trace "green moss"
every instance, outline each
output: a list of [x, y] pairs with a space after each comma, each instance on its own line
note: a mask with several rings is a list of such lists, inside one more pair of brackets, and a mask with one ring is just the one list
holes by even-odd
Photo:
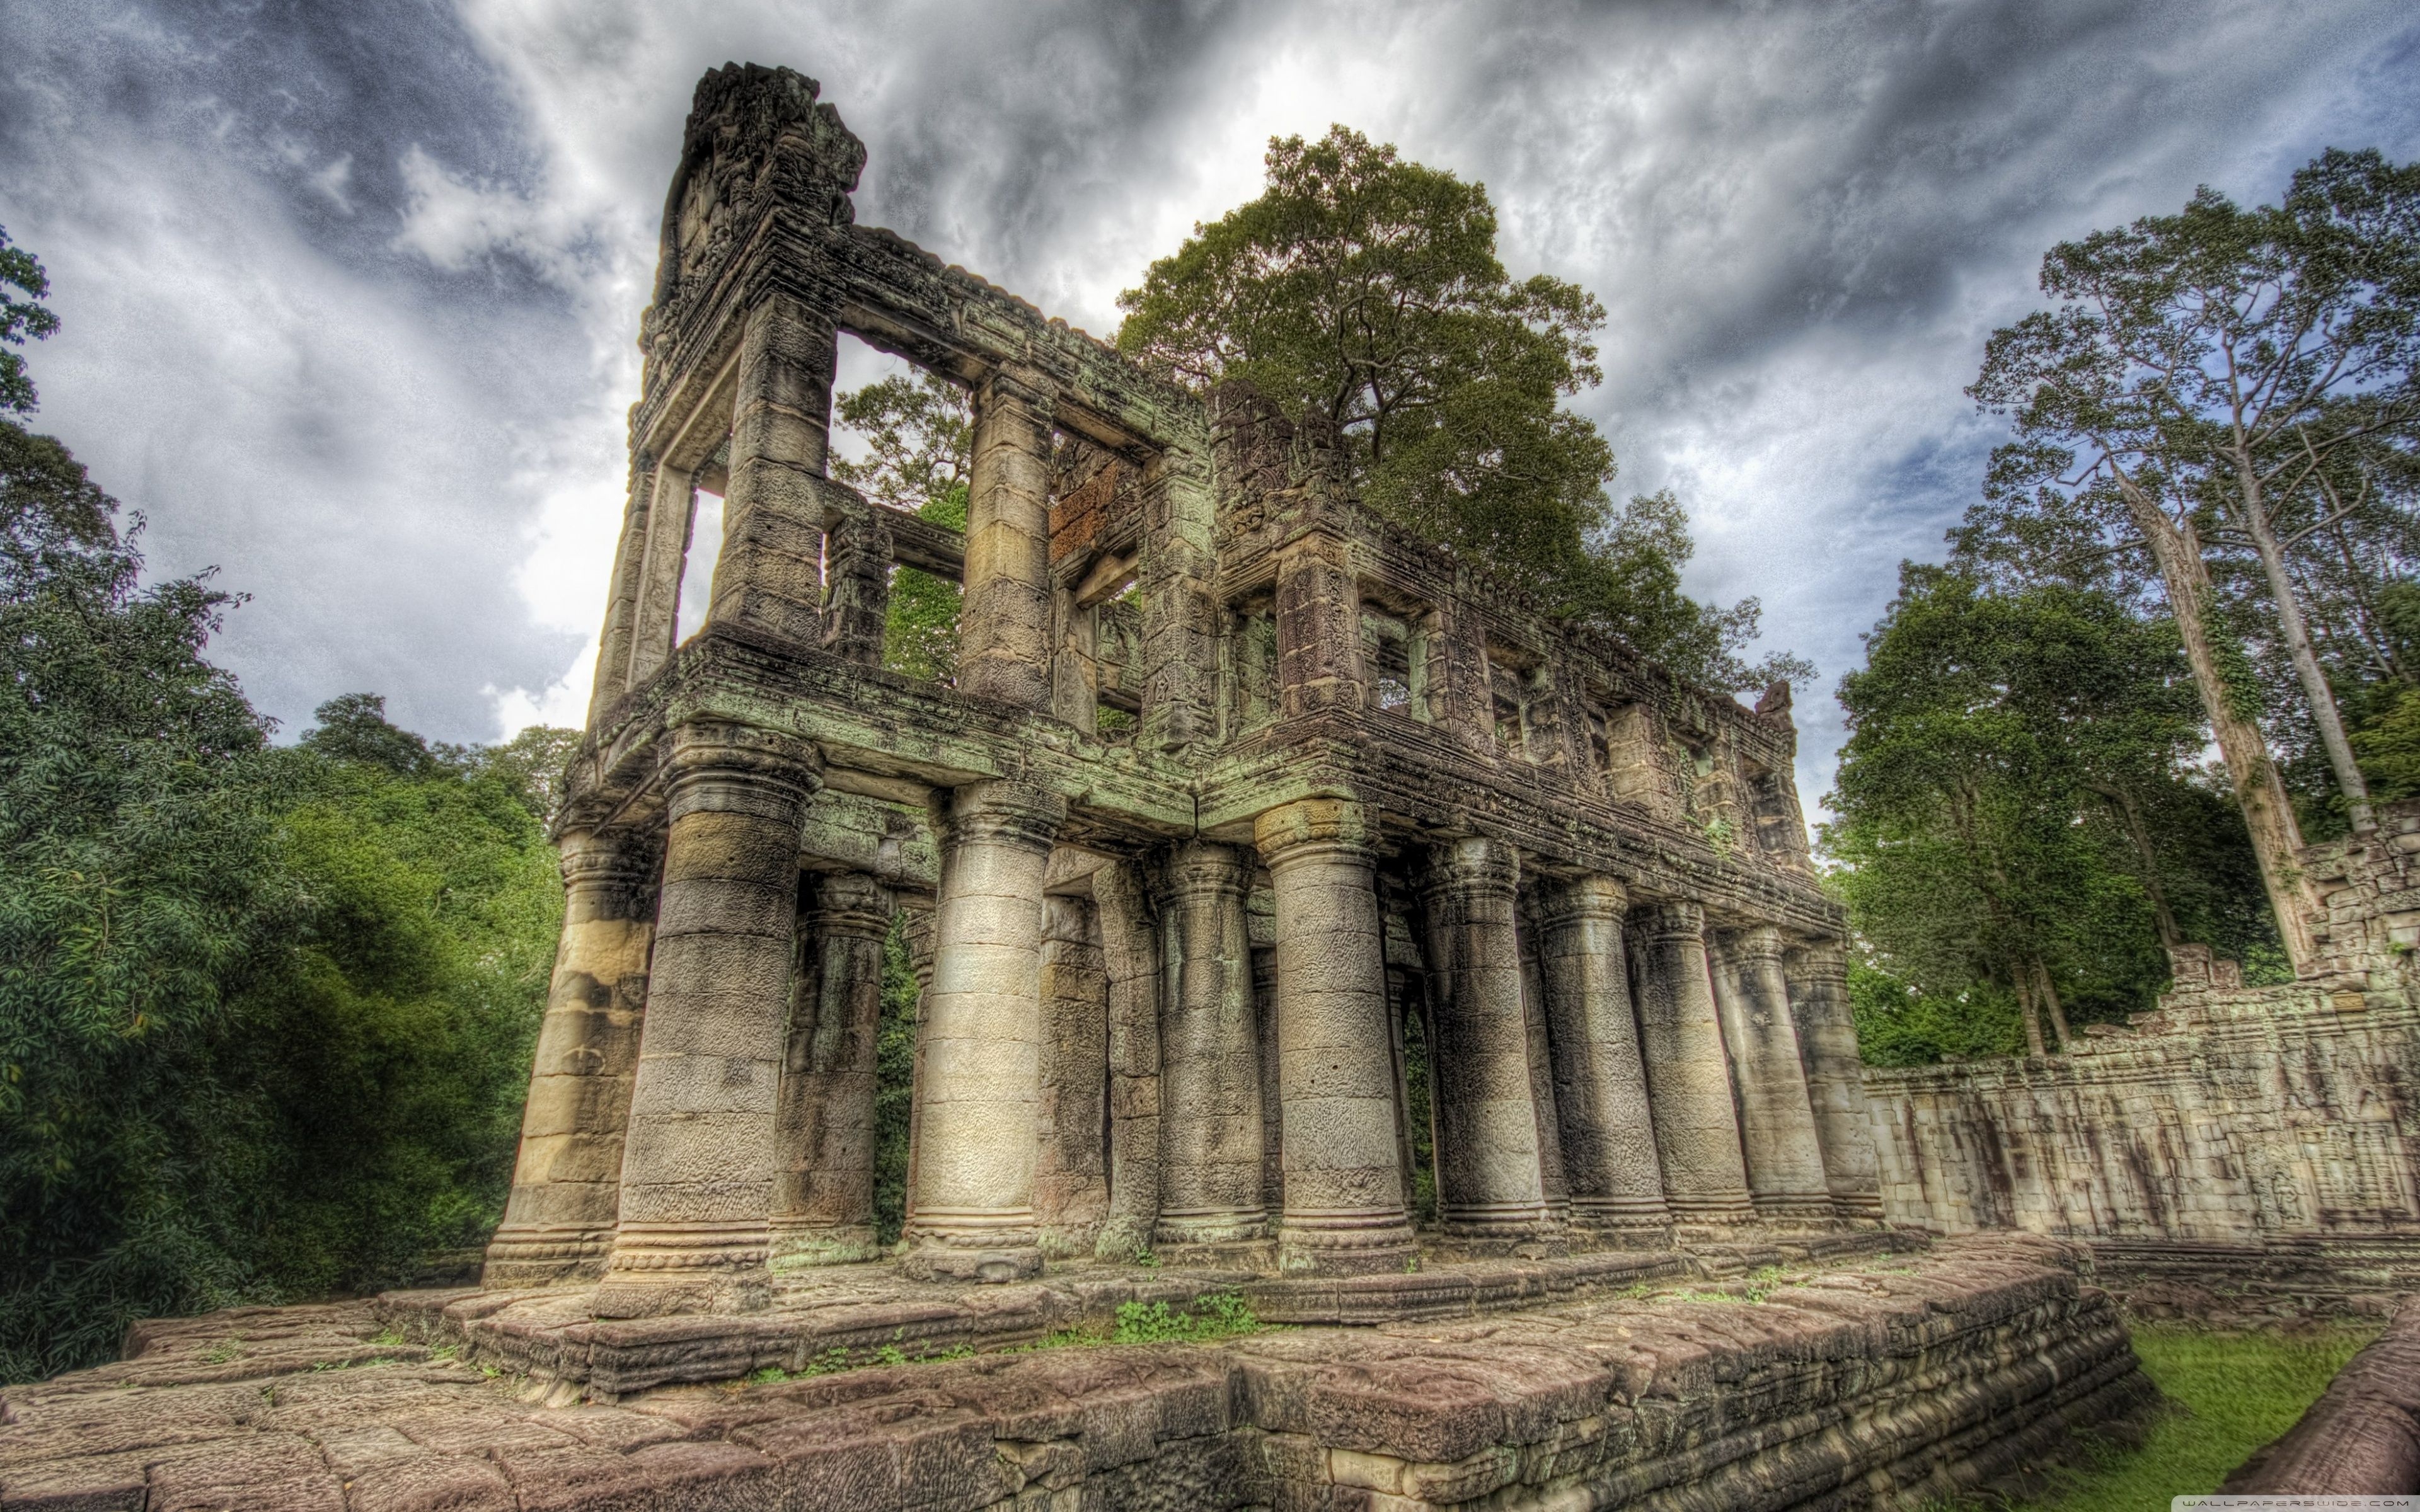
[[2041, 1512], [2131, 1512], [2166, 1504], [2172, 1496], [2211, 1493], [2224, 1476], [2257, 1449], [2289, 1429], [2346, 1362], [2377, 1333], [2375, 1329], [2335, 1328], [2309, 1334], [2237, 1334], [2171, 1325], [2135, 1327], [2133, 1338], [2146, 1371], [2171, 1405], [2152, 1424], [2143, 1448], [2126, 1451], [2109, 1450], [2084, 1471], [2058, 1473], [2061, 1489], [2049, 1500], [2024, 1504]]

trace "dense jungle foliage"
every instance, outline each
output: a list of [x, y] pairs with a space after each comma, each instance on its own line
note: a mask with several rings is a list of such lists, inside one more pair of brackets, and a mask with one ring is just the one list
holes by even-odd
[[[0, 1380], [27, 1379], [109, 1356], [132, 1318], [396, 1285], [481, 1241], [501, 1211], [562, 903], [553, 854], [541, 826], [568, 733], [534, 730], [502, 748], [432, 747], [391, 724], [366, 694], [333, 700], [297, 747], [279, 748], [231, 677], [204, 657], [209, 639], [239, 598], [204, 577], [142, 585], [139, 518], [127, 519], [60, 442], [0, 417]], [[0, 293], [16, 290], [6, 335], [45, 334], [39, 266], [0, 240]], [[19, 354], [0, 349], [0, 403], [23, 417], [36, 398]]]
[[1885, 1064], [2062, 1048], [2071, 1029], [2150, 1008], [2168, 973], [2162, 946], [2193, 941], [2244, 963], [2251, 981], [2288, 980], [2292, 964], [2263, 890], [2297, 887], [2294, 844], [2343, 835], [2370, 802], [2420, 795], [2420, 166], [2333, 149], [2296, 173], [2281, 204], [2244, 209], [2205, 189], [2182, 210], [2056, 246], [2044, 259], [2040, 285], [2058, 305], [1994, 333], [1972, 396], [2012, 426], [1941, 566], [1903, 565], [1899, 594], [1868, 640], [1868, 664], [1839, 685], [1850, 731], [1822, 842], [1863, 947], [1852, 985], [1866, 1057]]

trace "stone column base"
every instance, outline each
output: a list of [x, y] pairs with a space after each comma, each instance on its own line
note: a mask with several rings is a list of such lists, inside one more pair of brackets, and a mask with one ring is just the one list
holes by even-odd
[[1154, 1231], [1153, 1247], [1228, 1243], [1266, 1238], [1270, 1229], [1266, 1212], [1259, 1210], [1245, 1211], [1176, 1212], [1162, 1210]]
[[1446, 1204], [1440, 1213], [1439, 1229], [1442, 1234], [1455, 1239], [1501, 1239], [1519, 1240], [1549, 1236], [1559, 1230], [1553, 1211], [1546, 1202], [1518, 1202]]
[[1278, 1262], [1280, 1274], [1352, 1275], [1404, 1272], [1418, 1267], [1419, 1250], [1413, 1230], [1399, 1208], [1322, 1212], [1287, 1211], [1278, 1232]]
[[616, 1232], [613, 1260], [599, 1283], [591, 1310], [597, 1318], [649, 1318], [679, 1313], [757, 1311], [770, 1304], [770, 1277], [766, 1266], [768, 1238], [762, 1224], [707, 1224], [645, 1225], [624, 1223]]
[[1032, 1213], [1001, 1213], [991, 1210], [955, 1213], [943, 1210], [911, 1214], [907, 1237], [911, 1246], [901, 1259], [901, 1273], [912, 1280], [1005, 1284], [1039, 1275], [1045, 1261]]
[[489, 1289], [536, 1288], [593, 1279], [602, 1274], [611, 1252], [613, 1235], [611, 1227], [506, 1226], [499, 1228], [487, 1246], [480, 1285]]
[[1827, 1196], [1817, 1196], [1800, 1194], [1755, 1195], [1751, 1200], [1755, 1216], [1761, 1221], [1798, 1225], [1828, 1225], [1836, 1219], [1837, 1212], [1833, 1199]]
[[796, 1269], [869, 1261], [879, 1258], [882, 1252], [871, 1225], [832, 1225], [786, 1227], [776, 1225], [771, 1235], [768, 1267], [777, 1273]]

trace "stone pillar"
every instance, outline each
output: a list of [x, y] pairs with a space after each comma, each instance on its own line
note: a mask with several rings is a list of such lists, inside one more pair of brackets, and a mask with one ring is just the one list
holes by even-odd
[[1715, 941], [1714, 979], [1720, 1018], [1739, 1095], [1742, 1140], [1752, 1201], [1759, 1216], [1787, 1220], [1823, 1220], [1832, 1215], [1820, 1139], [1791, 1012], [1782, 964], [1783, 944], [1776, 928], [1761, 925], [1726, 933]]
[[1676, 899], [1646, 907], [1640, 921], [1640, 993], [1637, 1017], [1652, 1120], [1668, 1207], [1676, 1224], [1698, 1225], [1745, 1222], [1753, 1216], [1726, 1055], [1708, 973], [1702, 908]]
[[633, 452], [625, 520], [617, 548], [592, 687], [589, 723], [593, 725], [599, 715], [627, 690], [633, 638], [656, 485], [657, 469], [651, 456]]
[[881, 1008], [883, 960], [892, 904], [887, 889], [863, 873], [839, 872], [816, 878], [795, 971], [776, 1126], [780, 1162], [770, 1219], [772, 1268], [848, 1262], [875, 1257], [876, 1239], [873, 1205], [877, 1037]]
[[1519, 928], [1524, 1014], [1532, 1104], [1538, 1131], [1542, 1188], [1553, 1227], [1568, 1227], [1572, 1214], [1572, 1199], [1560, 1144], [1559, 1119], [1553, 1079], [1551, 1045], [1544, 1010], [1543, 978], [1530, 928], [1526, 922]]
[[1575, 1222], [1586, 1227], [1656, 1235], [1669, 1226], [1645, 1072], [1633, 1011], [1622, 934], [1627, 896], [1621, 883], [1606, 876], [1588, 876], [1542, 888], [1539, 916], [1541, 971], [1553, 1055], [1556, 1099]]
[[1265, 945], [1256, 945], [1251, 952], [1252, 990], [1259, 1038], [1259, 1063], [1263, 1121], [1262, 1204], [1265, 1213], [1282, 1213], [1284, 1203], [1283, 1145], [1280, 1076], [1281, 1062], [1278, 1041], [1275, 950]]
[[1140, 568], [1142, 594], [1141, 680], [1144, 695], [1138, 743], [1142, 749], [1174, 749], [1215, 733], [1218, 610], [1213, 589], [1218, 565], [1213, 537], [1216, 512], [1206, 439], [1161, 452], [1146, 465], [1141, 482], [1145, 515]]
[[631, 636], [626, 653], [626, 665], [606, 669], [600, 661], [600, 679], [608, 669], [616, 675], [619, 688], [634, 687], [655, 674], [667, 662], [675, 647], [681, 583], [692, 535], [697, 491], [693, 472], [663, 463], [654, 470], [644, 551], [633, 609]]
[[821, 755], [796, 737], [742, 726], [693, 722], [668, 732], [668, 825], [649, 995], [625, 1147], [619, 1219], [611, 1261], [594, 1305], [599, 1317], [633, 1317], [714, 1305], [762, 1304], [775, 1172], [775, 1122], [805, 812], [821, 780]]
[[836, 329], [830, 319], [785, 292], [768, 292], [748, 315], [740, 346], [721, 549], [715, 567], [707, 619], [809, 647], [822, 640], [822, 564], [830, 393], [836, 357]]
[[488, 1246], [483, 1284], [490, 1288], [535, 1286], [600, 1273], [610, 1250], [618, 1209], [625, 1128], [646, 996], [655, 913], [653, 856], [629, 834], [575, 830], [562, 836], [562, 869], [566, 889], [564, 922], [535, 1055], [515, 1175], [503, 1223]]
[[1313, 533], [1288, 545], [1278, 568], [1275, 609], [1279, 659], [1279, 705], [1283, 718], [1333, 709], [1357, 710], [1363, 703], [1357, 593], [1349, 570], [1349, 546], [1337, 538]]
[[1166, 988], [1164, 996], [1160, 1196], [1156, 1238], [1161, 1242], [1212, 1242], [1258, 1238], [1267, 1229], [1262, 1199], [1263, 1119], [1259, 1054], [1244, 905], [1249, 874], [1245, 857], [1231, 846], [1193, 841], [1177, 846], [1167, 863], [1162, 908]]
[[1107, 983], [1091, 900], [1055, 894], [1046, 897], [1038, 969], [1043, 1031], [1034, 1203], [1038, 1240], [1046, 1258], [1094, 1253], [1108, 1214], [1107, 1126], [1108, 1057]]
[[1367, 819], [1359, 804], [1314, 797], [1267, 810], [1255, 821], [1255, 842], [1271, 873], [1275, 900], [1274, 938], [1284, 1192], [1279, 1262], [1287, 1273], [1360, 1273], [1400, 1270], [1417, 1257], [1395, 1146], [1392, 1074], [1388, 1049], [1383, 948]]
[[1479, 1237], [1531, 1237], [1548, 1227], [1514, 914], [1519, 863], [1510, 846], [1477, 838], [1434, 847], [1421, 884], [1427, 928], [1435, 1043], [1431, 1049], [1436, 1115], [1439, 1220], [1444, 1232]]
[[933, 989], [935, 974], [935, 940], [938, 900], [928, 900], [929, 905], [908, 906], [904, 915], [903, 934], [910, 970], [916, 984], [916, 1036], [911, 1054], [907, 1191], [914, 1191], [920, 1146], [921, 1116], [921, 1088], [923, 1084], [923, 1026]]
[[1053, 396], [1038, 378], [1003, 370], [993, 374], [976, 388], [957, 678], [960, 690], [1036, 710], [1049, 706], [1050, 583], [1048, 570], [1048, 512]]
[[1108, 995], [1109, 1213], [1095, 1248], [1102, 1258], [1129, 1259], [1149, 1248], [1159, 1202], [1162, 1057], [1160, 1047], [1160, 974], [1156, 919], [1151, 911], [1139, 865], [1119, 860], [1093, 873], [1094, 895], [1099, 917]]
[[827, 548], [828, 590], [823, 626], [823, 647], [844, 659], [866, 666], [880, 666], [883, 656], [894, 547], [885, 510], [852, 497], [830, 529]]
[[1846, 951], [1838, 941], [1816, 941], [1786, 957], [1792, 1011], [1821, 1143], [1827, 1186], [1837, 1213], [1846, 1219], [1880, 1221], [1884, 1217], [1879, 1158], [1872, 1136], [1872, 1115], [1864, 1091], [1861, 1058], [1848, 996]]
[[921, 1279], [1013, 1280], [1037, 1273], [1041, 1263], [1033, 1200], [1043, 1039], [1040, 973], [1044, 881], [1052, 841], [1066, 813], [1063, 800], [1046, 791], [992, 780], [958, 789], [950, 803], [936, 923], [935, 975], [920, 1027], [916, 1158], [907, 1216], [908, 1273]]

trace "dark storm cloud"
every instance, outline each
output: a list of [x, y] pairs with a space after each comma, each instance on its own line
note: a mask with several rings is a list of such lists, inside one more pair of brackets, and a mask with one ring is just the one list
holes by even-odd
[[[1423, 3], [946, 4], [474, 0], [443, 7], [118, 7], [70, 2], [0, 16], [8, 87], [0, 103], [0, 221], [51, 260], [69, 330], [36, 358], [52, 424], [155, 519], [155, 558], [175, 571], [214, 561], [258, 595], [224, 646], [263, 702], [290, 717], [346, 687], [377, 687], [431, 733], [477, 738], [539, 710], [571, 716], [620, 499], [619, 409], [634, 389], [633, 334], [681, 118], [698, 73], [731, 59], [788, 63], [814, 76], [870, 150], [860, 219], [891, 226], [1100, 334], [1115, 326], [1114, 295], [1188, 230], [1256, 192], [1265, 139], [1342, 120], [1491, 188], [1510, 265], [1580, 281], [1607, 303], [1606, 385], [1579, 400], [1617, 444], [1624, 490], [1677, 486], [1702, 546], [1688, 580], [1704, 596], [1761, 595], [1769, 639], [1844, 671], [1908, 554], [1931, 555], [1973, 490], [1994, 428], [1962, 397], [1989, 330], [2033, 306], [2033, 269], [2052, 240], [2180, 205], [2199, 181], [2259, 199], [2325, 144], [2420, 150], [2411, 85], [2420, 30], [2402, 5], [2285, 8], [2231, 0], [1779, 6]], [[1821, 793], [1840, 731], [1828, 698], [1801, 696], [1803, 790]]]

